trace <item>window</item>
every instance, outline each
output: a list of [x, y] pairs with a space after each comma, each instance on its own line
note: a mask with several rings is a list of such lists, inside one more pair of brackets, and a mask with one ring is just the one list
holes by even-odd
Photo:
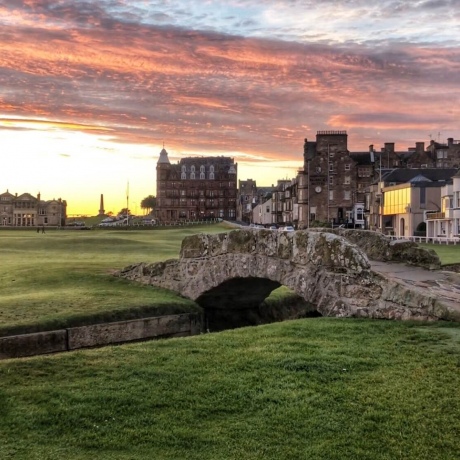
[[209, 175], [209, 179], [211, 180], [214, 180], [214, 174], [212, 171]]
[[349, 176], [345, 176], [344, 180], [344, 184], [346, 185], [350, 185], [351, 181], [351, 177]]
[[333, 163], [330, 163], [329, 166], [329, 172], [333, 172], [334, 168], [334, 167]]
[[321, 173], [321, 167], [316, 167], [316, 171], [317, 173]]
[[186, 167], [184, 164], [181, 169], [182, 173], [186, 173]]
[[205, 174], [206, 173], [202, 172], [200, 174], [200, 179], [205, 179]]
[[204, 165], [201, 165], [200, 168], [200, 173], [204, 173], [205, 172], [205, 168]]
[[350, 171], [351, 169], [351, 165], [349, 164], [345, 164], [345, 171]]
[[210, 173], [214, 173], [214, 167], [212, 164], [210, 167]]
[[351, 198], [351, 191], [346, 191], [348, 190], [344, 191], [344, 200], [350, 200]]
[[330, 190], [332, 191], [329, 191], [329, 201], [333, 201], [334, 199], [334, 191]]
[[333, 177], [330, 177], [329, 180], [329, 185], [334, 185], [334, 181]]
[[186, 179], [186, 173], [183, 172], [181, 175], [181, 179], [184, 180]]
[[191, 172], [190, 177], [190, 179], [195, 180], [195, 173], [193, 172]]
[[185, 196], [186, 194], [186, 190], [181, 190], [180, 193], [181, 196]]
[[195, 173], [195, 167], [193, 164], [191, 167], [191, 172], [194, 173]]
[[421, 187], [420, 190], [420, 207], [421, 209], [425, 209], [426, 207], [426, 189], [425, 187]]

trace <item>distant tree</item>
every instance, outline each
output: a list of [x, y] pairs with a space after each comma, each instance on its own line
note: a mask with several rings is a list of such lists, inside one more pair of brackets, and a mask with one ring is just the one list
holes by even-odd
[[106, 215], [110, 217], [111, 216], [113, 216], [113, 212], [111, 211], [107, 212]]
[[119, 211], [118, 216], [125, 215], [131, 215], [131, 211], [127, 208], [123, 208]]
[[152, 195], [149, 195], [141, 201], [140, 205], [142, 209], [147, 210], [150, 212], [155, 208], [156, 204], [156, 197]]

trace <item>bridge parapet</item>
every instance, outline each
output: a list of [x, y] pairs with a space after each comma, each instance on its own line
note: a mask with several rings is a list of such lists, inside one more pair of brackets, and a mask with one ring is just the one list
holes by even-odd
[[311, 232], [306, 230], [294, 232], [282, 232], [258, 229], [242, 229], [214, 235], [206, 234], [199, 234], [188, 237], [183, 240], [180, 255], [181, 259], [208, 257], [214, 257], [231, 254], [245, 254], [257, 255], [284, 260], [288, 260], [297, 264], [309, 264], [318, 265], [341, 271], [348, 270], [359, 272], [370, 267], [369, 261], [366, 255], [354, 244], [337, 235], [327, 232]]

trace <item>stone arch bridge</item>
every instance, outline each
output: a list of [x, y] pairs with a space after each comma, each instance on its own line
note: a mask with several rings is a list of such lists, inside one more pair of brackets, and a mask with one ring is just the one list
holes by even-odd
[[421, 261], [430, 268], [439, 267], [439, 260], [433, 251], [422, 250], [412, 243], [394, 246], [383, 236], [374, 232], [346, 230], [338, 234], [323, 230], [305, 230], [293, 232], [283, 232], [260, 229], [241, 229], [218, 234], [199, 234], [187, 237], [183, 240], [179, 258], [151, 264], [141, 263], [124, 268], [117, 276], [172, 290], [195, 301], [204, 308], [211, 308], [217, 304], [222, 309], [244, 309], [258, 305], [277, 287], [285, 285], [312, 305], [323, 316], [429, 320], [450, 318], [452, 310], [449, 300], [445, 301], [433, 292], [374, 269], [369, 257], [382, 261], [399, 259], [416, 263]]

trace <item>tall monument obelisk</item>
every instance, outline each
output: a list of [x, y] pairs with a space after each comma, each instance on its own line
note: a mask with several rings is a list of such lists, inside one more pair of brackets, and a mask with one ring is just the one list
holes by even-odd
[[101, 194], [100, 199], [100, 203], [99, 216], [103, 216], [105, 215], [104, 204], [104, 199], [103, 194]]

